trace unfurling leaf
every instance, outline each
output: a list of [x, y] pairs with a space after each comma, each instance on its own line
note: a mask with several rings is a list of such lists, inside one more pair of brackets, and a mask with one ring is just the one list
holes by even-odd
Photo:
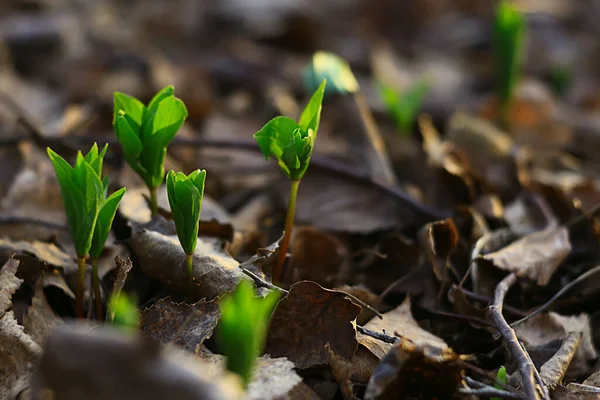
[[235, 291], [221, 301], [220, 305], [221, 311], [221, 317], [218, 327], [218, 340], [222, 353], [227, 357], [227, 369], [241, 376], [246, 387], [249, 383], [256, 358], [263, 352], [269, 318], [279, 298], [279, 292], [271, 292], [264, 298], [255, 297], [254, 289], [250, 283], [243, 281], [238, 286]]
[[193, 255], [197, 241], [199, 225], [206, 174], [206, 170], [195, 170], [187, 176], [181, 172], [170, 171], [167, 176], [167, 186], [168, 198], [173, 217], [176, 227], [178, 237], [182, 247], [187, 255]]
[[326, 82], [323, 80], [303, 111], [298, 122], [284, 116], [275, 117], [260, 130], [253, 135], [266, 159], [271, 156], [275, 157], [284, 173], [293, 181], [297, 181], [302, 178], [308, 167], [313, 150], [319, 124], [323, 98]]
[[313, 54], [312, 63], [306, 69], [304, 73], [304, 80], [307, 91], [314, 91], [323, 80], [329, 82], [326, 93], [331, 94], [335, 93], [340, 94], [353, 93], [359, 90], [359, 85], [348, 63], [342, 58], [335, 54], [328, 52], [320, 51]]

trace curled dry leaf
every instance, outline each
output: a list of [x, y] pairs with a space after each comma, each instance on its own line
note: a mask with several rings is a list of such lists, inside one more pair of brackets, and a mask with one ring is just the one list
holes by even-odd
[[265, 274], [270, 275], [277, 261], [279, 253], [279, 246], [280, 240], [277, 241], [266, 247], [257, 249], [255, 254], [246, 261], [240, 264], [240, 268], [246, 269], [264, 278]]
[[24, 332], [24, 328], [18, 324], [12, 311], [7, 311], [12, 305], [12, 296], [19, 287], [23, 281], [15, 276], [19, 265], [18, 260], [10, 259], [0, 270], [0, 392], [0, 399], [15, 398], [19, 392], [25, 389], [34, 363], [41, 354], [41, 348], [28, 334]]
[[568, 368], [575, 354], [583, 335], [583, 332], [571, 332], [563, 342], [556, 354], [540, 367], [540, 376], [545, 385], [550, 389], [553, 389], [561, 383]]
[[129, 399], [134, 392], [136, 397], [150, 400], [172, 398], [187, 400], [211, 399], [209, 400], [242, 399], [242, 391], [237, 379], [212, 368], [198, 358], [188, 356], [184, 353], [166, 349], [162, 350], [158, 345], [134, 335], [128, 335], [109, 328], [96, 328], [92, 330], [82, 325], [76, 327], [64, 325], [55, 330], [48, 338], [44, 347], [44, 353], [32, 380], [32, 389], [37, 392], [42, 389], [51, 389], [57, 398], [69, 400], [88, 398], [112, 400]]
[[210, 300], [232, 291], [237, 285], [241, 279], [248, 279], [239, 267], [239, 263], [216, 244], [202, 239], [198, 239], [193, 260], [193, 273], [195, 284], [190, 283], [184, 263], [185, 255], [178, 240], [177, 236], [165, 235], [155, 231], [144, 229], [139, 229], [133, 232], [131, 240], [132, 249], [146, 274], [160, 281], [173, 290], [186, 293], [196, 300], [203, 298]]
[[291, 258], [285, 272], [286, 278], [283, 279], [288, 282], [296, 282], [302, 280], [310, 280], [322, 285], [329, 286], [334, 284], [347, 255], [346, 247], [334, 236], [327, 234], [316, 229], [307, 227], [294, 230], [291, 246]]
[[421, 235], [422, 244], [425, 248], [433, 267], [434, 273], [439, 281], [447, 282], [449, 278], [447, 274], [447, 265], [450, 254], [457, 245], [459, 238], [459, 234], [454, 223], [450, 218], [445, 220], [433, 222], [426, 225], [422, 228]]
[[581, 314], [577, 316], [564, 316], [550, 311], [550, 313], [537, 315], [514, 327], [518, 337], [522, 340], [526, 347], [532, 354], [532, 358], [535, 358], [534, 349], [539, 349], [541, 350], [552, 342], [558, 340], [563, 341], [567, 339], [569, 333], [583, 333], [582, 338], [567, 372], [567, 377], [572, 377], [581, 376], [589, 371], [589, 362], [597, 358], [597, 352], [592, 341], [592, 338], [589, 315], [585, 314]]
[[204, 340], [212, 336], [213, 332], [217, 325], [220, 313], [218, 304], [214, 301], [207, 302], [203, 299], [192, 305], [172, 302], [170, 298], [163, 298], [151, 307], [143, 310], [140, 316], [140, 330], [155, 341], [162, 344], [173, 343], [191, 352], [197, 352]]
[[31, 304], [23, 318], [23, 325], [26, 331], [37, 344], [42, 345], [45, 339], [56, 326], [63, 323], [62, 319], [55, 314], [48, 302], [44, 293], [44, 279], [40, 278], [36, 284], [34, 296]]
[[[411, 312], [411, 302], [408, 296], [399, 307], [382, 315], [383, 319], [375, 318], [365, 325], [365, 328], [378, 332], [384, 332], [390, 335], [394, 335], [410, 342], [425, 356], [435, 360], [449, 353], [453, 353], [444, 340], [429, 332], [421, 328], [414, 319]], [[381, 360], [395, 345], [376, 340], [368, 336], [359, 333], [358, 338], [360, 344], [364, 346]]]
[[538, 285], [543, 286], [547, 285], [555, 271], [568, 256], [572, 249], [568, 231], [566, 227], [562, 226], [560, 227], [547, 229], [527, 235], [500, 250], [484, 255], [484, 259], [492, 262], [497, 268], [515, 273], [521, 277], [526, 277], [536, 281]]
[[118, 295], [122, 290], [124, 286], [129, 272], [133, 266], [131, 259], [127, 258], [127, 260], [123, 260], [118, 254], [115, 258], [115, 263], [117, 267], [117, 276], [114, 283], [112, 293], [114, 295]]
[[342, 293], [326, 289], [313, 282], [303, 281], [292, 285], [289, 292], [278, 304], [271, 318], [270, 326], [267, 336], [265, 352], [274, 357], [286, 357], [300, 369], [327, 365], [328, 361], [325, 345], [329, 343], [330, 347], [337, 355], [350, 359], [354, 354], [357, 348], [356, 332], [353, 322], [362, 309], [350, 300]]

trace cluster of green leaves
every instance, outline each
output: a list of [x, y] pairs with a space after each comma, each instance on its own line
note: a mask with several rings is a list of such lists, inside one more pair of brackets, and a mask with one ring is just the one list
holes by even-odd
[[112, 316], [112, 323], [126, 330], [136, 330], [138, 327], [140, 316], [135, 297], [129, 297], [125, 292], [121, 292], [110, 297], [108, 308], [108, 314]]
[[304, 83], [309, 93], [315, 91], [325, 79], [328, 83], [326, 90], [326, 94], [342, 94], [353, 93], [359, 90], [359, 85], [348, 63], [342, 58], [330, 52], [318, 51], [313, 56], [312, 63], [304, 70]]
[[167, 147], [171, 142], [187, 117], [187, 110], [183, 102], [174, 96], [174, 90], [173, 86], [168, 86], [157, 93], [147, 106], [135, 98], [120, 92], [114, 92], [114, 105], [113, 126], [118, 140], [122, 146], [126, 161], [139, 175], [150, 189], [158, 188], [163, 182], [165, 173], [164, 162]]
[[388, 111], [393, 118], [399, 131], [407, 133], [411, 131], [423, 101], [430, 88], [429, 82], [424, 78], [403, 92], [399, 92], [382, 82], [378, 83], [380, 95]]
[[288, 117], [278, 116], [269, 121], [262, 129], [255, 133], [254, 137], [266, 159], [271, 156], [275, 157], [284, 173], [293, 181], [300, 181], [307, 169], [309, 164], [318, 130], [326, 81], [324, 79], [312, 96], [297, 122]]
[[279, 293], [273, 291], [263, 298], [257, 297], [251, 284], [243, 280], [233, 292], [220, 302], [221, 316], [218, 327], [218, 340], [221, 351], [226, 357], [227, 369], [239, 375], [242, 379], [246, 388], [251, 378], [252, 370], [255, 360], [263, 351], [270, 316], [279, 298]]
[[193, 255], [197, 240], [204, 188], [206, 175], [206, 171], [197, 169], [187, 176], [181, 172], [169, 171], [166, 179], [167, 183], [168, 198], [174, 221], [176, 225], [177, 234], [182, 247], [187, 255]]
[[50, 159], [54, 166], [60, 186], [69, 228], [78, 257], [83, 258], [89, 253], [93, 259], [99, 257], [111, 227], [117, 209], [126, 189], [122, 188], [107, 197], [108, 183], [108, 178], [101, 179], [103, 162], [107, 149], [107, 144], [100, 153], [96, 143], [85, 156], [79, 150], [74, 167], [72, 166], [59, 155], [49, 148], [47, 150]]
[[523, 15], [509, 2], [501, 0], [496, 10], [494, 25], [494, 47], [496, 58], [496, 68], [498, 83], [498, 94], [501, 105], [505, 108], [512, 100], [513, 95], [519, 76], [519, 70], [523, 48], [525, 29], [525, 23]]

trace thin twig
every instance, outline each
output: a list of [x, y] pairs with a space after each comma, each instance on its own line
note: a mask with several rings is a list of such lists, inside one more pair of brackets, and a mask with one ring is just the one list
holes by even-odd
[[421, 307], [426, 311], [432, 314], [440, 316], [457, 320], [462, 320], [467, 322], [474, 323], [479, 325], [488, 327], [495, 328], [495, 325], [489, 321], [479, 318], [472, 316], [443, 311], [425, 307]]
[[[460, 288], [465, 296], [465, 297], [473, 300], [483, 302], [488, 304], [492, 302], [492, 299], [484, 295], [478, 294], [464, 288]], [[523, 311], [508, 305], [503, 305], [503, 311], [514, 316], [518, 317], [522, 317], [527, 316], [527, 313]]]
[[374, 338], [389, 344], [395, 344], [399, 342], [401, 340], [397, 337], [388, 335], [384, 333], [376, 332], [362, 326], [358, 325], [356, 325], [356, 327], [357, 331], [363, 334]]
[[540, 398], [535, 381], [535, 367], [526, 353], [526, 351], [521, 345], [515, 332], [506, 321], [502, 315], [502, 311], [504, 299], [508, 291], [517, 280], [517, 277], [513, 272], [504, 278], [496, 287], [493, 302], [488, 308], [488, 315], [504, 339], [510, 352], [518, 364], [525, 392], [529, 399], [536, 400]]
[[[540, 374], [536, 367], [533, 371], [534, 372], [534, 376], [542, 393], [542, 399], [545, 400], [550, 400], [550, 396], [547, 388], [543, 380], [542, 379]], [[523, 349], [524, 349], [524, 353], [527, 357], [528, 358], [528, 362], [532, 365], [534, 365], [533, 361], [527, 351], [526, 351], [524, 343], [522, 341], [518, 341]]]
[[458, 393], [462, 395], [469, 396], [490, 397], [494, 397], [504, 399], [528, 399], [524, 396], [522, 394], [510, 392], [499, 389], [486, 385], [479, 388], [459, 388]]
[[289, 291], [273, 284], [263, 279], [262, 278], [251, 271], [245, 268], [242, 268], [243, 273], [250, 277], [254, 282], [257, 287], [259, 287], [266, 288], [271, 290], [278, 291], [286, 295], [290, 292]]
[[558, 299], [567, 292], [574, 287], [585, 280], [586, 280], [600, 271], [600, 265], [589, 270], [578, 277], [563, 287], [545, 303], [534, 311], [519, 320], [516, 321], [511, 324], [513, 328], [546, 310]]
[[0, 225], [11, 225], [15, 224], [28, 225], [33, 225], [53, 230], [59, 230], [64, 231], [68, 230], [66, 225], [53, 222], [49, 221], [42, 220], [30, 217], [5, 215], [0, 215]]
[[456, 360], [456, 364], [462, 367], [480, 375], [481, 376], [490, 380], [495, 384], [502, 386], [505, 390], [515, 392], [517, 389], [506, 382], [501, 382], [495, 374], [491, 372], [482, 369], [476, 366], [462, 360]]

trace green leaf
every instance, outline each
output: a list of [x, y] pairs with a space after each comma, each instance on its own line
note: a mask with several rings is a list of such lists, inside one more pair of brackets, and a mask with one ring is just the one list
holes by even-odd
[[113, 193], [111, 196], [106, 199], [101, 209], [100, 209], [93, 236], [91, 247], [89, 252], [91, 259], [98, 259], [103, 249], [110, 230], [120, 202], [125, 193], [126, 188], [121, 188]]
[[184, 122], [188, 115], [187, 110], [183, 102], [177, 98], [172, 96], [161, 101], [157, 108], [153, 123], [152, 134], [158, 136], [163, 147], [167, 147], [170, 143]]
[[109, 315], [114, 315], [113, 324], [126, 330], [137, 330], [139, 322], [139, 311], [134, 297], [130, 297], [121, 292], [117, 295], [111, 296], [108, 307], [109, 311]]
[[494, 47], [496, 59], [496, 68], [498, 84], [498, 94], [500, 101], [503, 106], [511, 102], [519, 75], [519, 71], [525, 32], [525, 23], [523, 15], [509, 2], [502, 0], [496, 9], [494, 27]]
[[170, 85], [169, 85], [162, 89], [156, 94], [148, 105], [148, 109], [156, 108], [161, 101], [169, 97], [174, 96], [174, 86]]
[[312, 129], [316, 136], [320, 121], [320, 116], [322, 108], [322, 103], [326, 85], [326, 80], [324, 79], [321, 83], [317, 90], [315, 91], [307, 105], [303, 111], [297, 124], [303, 129], [307, 131], [310, 129]]
[[334, 93], [340, 94], [353, 93], [359, 90], [359, 85], [348, 63], [342, 58], [330, 52], [319, 51], [314, 54], [311, 65], [307, 69], [304, 74], [305, 83], [308, 91], [314, 90], [323, 80], [327, 80], [328, 83], [326, 92], [329, 94]]
[[132, 129], [123, 112], [116, 116], [116, 122], [114, 127], [117, 138], [123, 149], [123, 152], [129, 157], [135, 158], [139, 156], [143, 149], [143, 145], [139, 137]]
[[427, 79], [422, 79], [415, 84], [403, 93], [398, 92], [382, 82], [378, 83], [380, 95], [388, 111], [393, 117], [400, 132], [410, 132], [415, 121], [418, 112], [421, 108], [424, 97], [428, 92], [430, 87]]
[[115, 92], [113, 98], [114, 103], [113, 110], [113, 126], [115, 123], [118, 115], [121, 110], [131, 118], [130, 122], [133, 122], [132, 129], [134, 132], [138, 132], [142, 124], [143, 116], [146, 108], [142, 102], [135, 98], [120, 92]]
[[243, 380], [246, 387], [250, 381], [255, 360], [263, 351], [269, 319], [280, 297], [278, 292], [272, 291], [264, 298], [257, 298], [250, 283], [242, 281], [233, 293], [223, 299], [220, 304], [221, 314], [218, 327], [218, 343], [221, 351], [227, 358], [227, 369], [239, 375]]
[[[499, 385], [497, 382], [494, 386], [495, 388], [504, 390], [505, 389], [506, 379], [506, 368], [502, 365], [498, 370], [496, 379], [504, 385]], [[494, 397], [490, 399], [493, 400], [502, 400], [496, 397]]]

